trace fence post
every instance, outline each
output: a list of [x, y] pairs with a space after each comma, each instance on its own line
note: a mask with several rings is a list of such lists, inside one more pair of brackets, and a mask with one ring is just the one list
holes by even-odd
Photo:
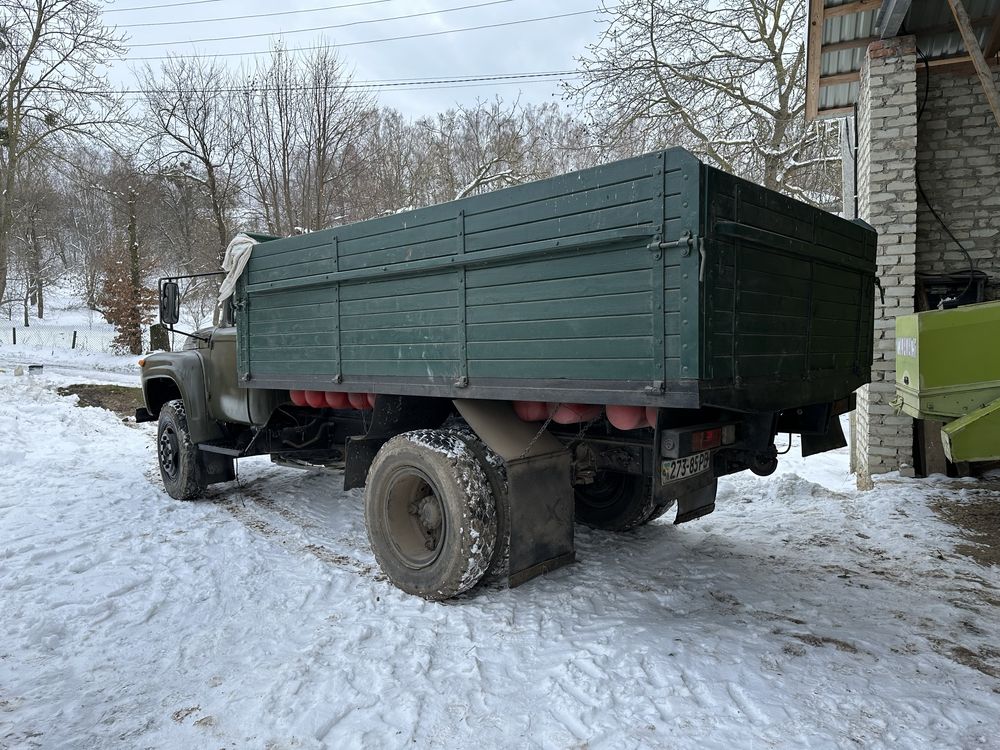
[[12, 330], [13, 335], [12, 336], [12, 341], [13, 345], [17, 345], [16, 327], [13, 327]]
[[72, 333], [72, 338], [71, 349], [75, 349], [76, 348], [77, 338], [77, 332], [75, 329]]

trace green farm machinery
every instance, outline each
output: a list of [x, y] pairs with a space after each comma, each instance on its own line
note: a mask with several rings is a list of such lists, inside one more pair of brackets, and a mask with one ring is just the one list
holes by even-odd
[[1000, 346], [1000, 301], [899, 316], [896, 321], [896, 349], [897, 397], [894, 405], [903, 413], [918, 419], [944, 423], [941, 434], [945, 455], [953, 462], [976, 462], [1000, 460]]

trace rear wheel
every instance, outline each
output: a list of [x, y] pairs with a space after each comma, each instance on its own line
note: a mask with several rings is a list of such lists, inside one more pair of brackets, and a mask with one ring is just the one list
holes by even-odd
[[673, 504], [672, 500], [660, 505], [656, 504], [653, 497], [652, 478], [603, 470], [597, 472], [594, 482], [575, 486], [575, 506], [576, 520], [594, 528], [613, 531], [625, 531], [635, 528], [663, 515]]
[[637, 475], [603, 470], [597, 472], [593, 482], [575, 486], [575, 505], [576, 519], [583, 524], [603, 530], [622, 531], [633, 528], [645, 522], [654, 508], [651, 489], [651, 480]]
[[484, 582], [505, 582], [509, 573], [510, 519], [506, 467], [502, 459], [493, 450], [488, 447], [468, 425], [460, 423], [444, 426], [444, 430], [459, 437], [467, 446], [476, 458], [487, 478], [495, 501], [497, 524], [497, 537], [492, 558], [483, 579]]
[[364, 495], [366, 527], [373, 552], [382, 570], [395, 585], [406, 592], [434, 600], [446, 599], [468, 590], [478, 582], [490, 566], [497, 541], [497, 516], [495, 499], [488, 479], [476, 456], [459, 436], [442, 430], [418, 430], [393, 437], [378, 452], [369, 471]]
[[159, 415], [157, 438], [157, 448], [158, 462], [162, 481], [168, 494], [175, 499], [188, 500], [197, 496], [207, 487], [207, 479], [204, 465], [197, 447], [191, 440], [182, 400], [172, 400], [162, 406]]

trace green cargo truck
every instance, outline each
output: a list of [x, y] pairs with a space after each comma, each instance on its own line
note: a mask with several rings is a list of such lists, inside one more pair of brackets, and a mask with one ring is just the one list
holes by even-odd
[[[714, 510], [717, 477], [747, 469], [763, 475], [777, 468], [776, 434], [799, 433], [805, 455], [845, 445], [837, 416], [852, 407], [852, 391], [870, 379], [875, 278], [875, 231], [842, 219], [709, 167], [682, 149], [672, 149], [495, 192], [295, 237], [258, 240], [216, 327], [196, 334], [182, 352], [148, 355], [141, 372], [146, 406], [138, 417], [159, 420], [158, 453], [163, 482], [172, 497], [193, 498], [208, 484], [232, 479], [234, 458], [264, 454], [282, 462], [343, 468], [345, 488], [364, 487], [366, 523], [374, 554], [389, 579], [408, 592], [439, 600], [467, 590], [485, 576], [516, 584], [573, 560], [573, 520], [598, 528], [625, 532], [676, 508], [676, 523], [692, 520]], [[161, 280], [161, 319], [177, 322], [175, 280]]]

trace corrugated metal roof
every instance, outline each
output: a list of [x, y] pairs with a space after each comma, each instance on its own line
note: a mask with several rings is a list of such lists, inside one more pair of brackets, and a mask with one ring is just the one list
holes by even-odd
[[[841, 115], [856, 102], [859, 91], [858, 80], [848, 80], [860, 70], [867, 46], [865, 40], [876, 37], [875, 26], [879, 11], [875, 8], [841, 15], [825, 16], [822, 31], [818, 70], [808, 70], [810, 85], [818, 86], [817, 107], [819, 117]], [[946, 0], [913, 0], [900, 33], [915, 34], [920, 51], [929, 61], [965, 55], [965, 48]], [[1000, 13], [1000, 0], [962, 0], [973, 23], [981, 47], [985, 47], [991, 31], [991, 25]], [[848, 4], [855, 0], [825, 0], [824, 11]], [[832, 45], [843, 45], [832, 49], [826, 49]], [[856, 41], [858, 46], [847, 46]], [[837, 78], [823, 82], [833, 76]]]

